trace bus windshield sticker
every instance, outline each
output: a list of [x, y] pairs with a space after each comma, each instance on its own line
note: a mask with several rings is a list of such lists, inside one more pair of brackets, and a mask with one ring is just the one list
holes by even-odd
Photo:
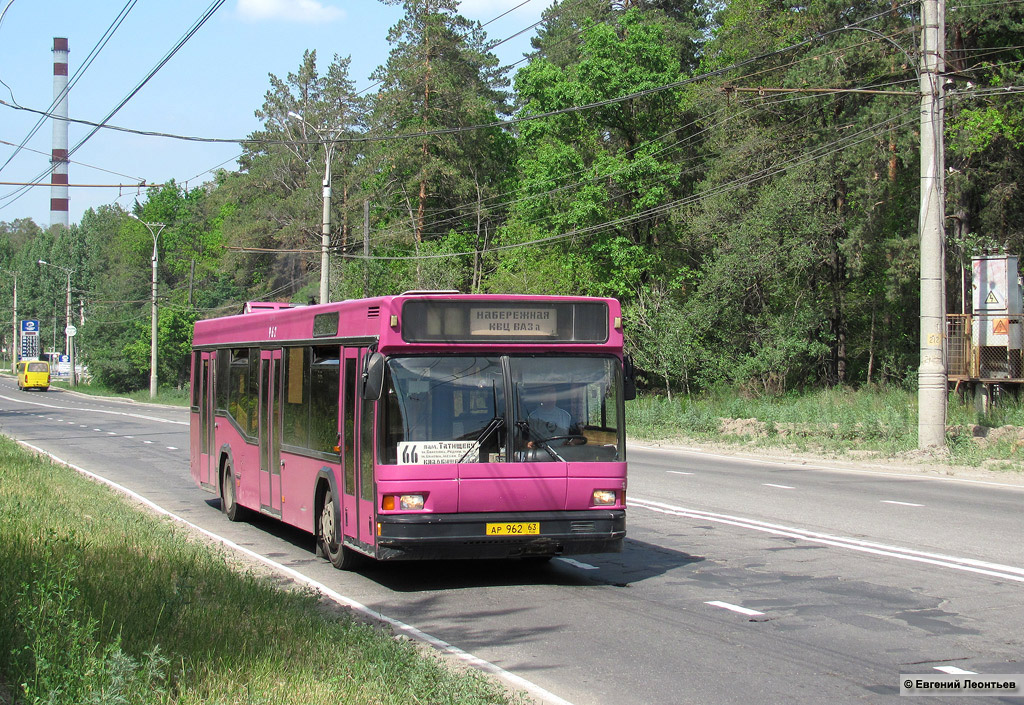
[[504, 336], [555, 336], [557, 332], [557, 311], [553, 308], [510, 308], [488, 307], [488, 308], [470, 308], [470, 335], [475, 336], [487, 336], [491, 335]]
[[428, 441], [410, 442], [404, 441], [398, 443], [398, 460], [400, 464], [420, 464], [424, 465], [443, 464], [456, 464], [472, 448], [476, 445], [476, 441]]

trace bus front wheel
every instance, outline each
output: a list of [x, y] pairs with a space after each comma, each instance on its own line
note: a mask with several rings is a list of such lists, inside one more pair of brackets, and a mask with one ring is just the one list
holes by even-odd
[[230, 462], [225, 462], [220, 488], [221, 492], [221, 509], [230, 521], [234, 522], [241, 521], [244, 517], [244, 508], [238, 505], [237, 500], [235, 479], [232, 467]]
[[344, 570], [353, 570], [359, 563], [359, 555], [344, 545], [341, 540], [336, 518], [335, 499], [332, 492], [328, 489], [324, 498], [323, 507], [319, 519], [319, 526], [318, 537], [322, 552], [336, 568]]

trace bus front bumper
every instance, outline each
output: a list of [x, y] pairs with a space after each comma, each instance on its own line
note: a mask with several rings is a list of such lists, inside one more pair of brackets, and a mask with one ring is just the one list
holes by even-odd
[[[620, 509], [552, 512], [543, 512], [383, 515], [378, 516], [377, 560], [540, 557], [620, 552], [625, 534], [625, 511]], [[494, 535], [487, 532], [496, 525], [501, 528], [537, 526], [538, 534]]]

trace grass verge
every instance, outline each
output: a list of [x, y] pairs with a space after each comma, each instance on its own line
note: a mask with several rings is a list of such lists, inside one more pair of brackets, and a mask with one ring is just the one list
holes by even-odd
[[522, 701], [479, 673], [453, 668], [410, 642], [359, 621], [343, 610], [325, 610], [315, 592], [300, 589], [284, 591], [253, 573], [238, 573], [225, 553], [197, 540], [179, 525], [138, 510], [111, 490], [54, 463], [32, 456], [9, 439], [0, 437], [0, 606], [0, 681], [19, 704], [268, 704], [367, 703], [498, 704]]
[[[787, 449], [802, 452], [837, 454], [864, 453], [891, 458], [913, 454], [917, 448], [917, 393], [895, 388], [846, 389], [837, 388], [779, 397], [745, 397], [732, 390], [718, 390], [709, 394], [675, 397], [670, 401], [663, 397], [644, 395], [627, 404], [627, 427], [632, 437], [653, 441], [709, 441]], [[1005, 396], [985, 414], [977, 412], [972, 401], [950, 394], [947, 418], [947, 443], [951, 463], [1024, 473], [1024, 402]]]

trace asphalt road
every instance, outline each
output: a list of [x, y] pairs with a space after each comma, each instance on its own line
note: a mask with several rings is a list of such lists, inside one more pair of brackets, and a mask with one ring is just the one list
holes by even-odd
[[[230, 524], [219, 512], [217, 499], [193, 486], [189, 475], [187, 410], [110, 401], [54, 390], [44, 393], [18, 391], [11, 377], [0, 378], [0, 431], [125, 486], [191, 522], [282, 563], [371, 608], [409, 624], [543, 687], [568, 703], [871, 703], [898, 698], [900, 673], [938, 674], [940, 669], [988, 674], [1024, 674], [1024, 487], [808, 466], [631, 446], [628, 533], [624, 552], [528, 567], [516, 562], [445, 562], [385, 564], [346, 574], [314, 556], [312, 537], [262, 518], [244, 524]], [[913, 702], [951, 703], [951, 698], [917, 698]], [[971, 703], [999, 702], [990, 698], [971, 698]]]

